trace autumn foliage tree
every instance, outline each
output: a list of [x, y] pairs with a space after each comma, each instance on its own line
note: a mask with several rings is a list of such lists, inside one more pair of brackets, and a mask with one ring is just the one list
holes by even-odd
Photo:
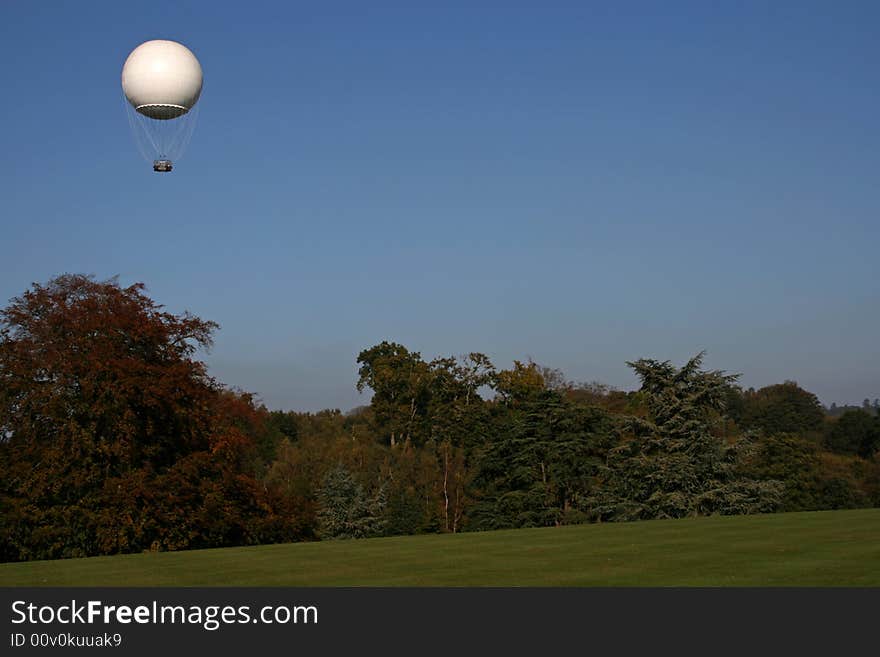
[[188, 314], [170, 314], [146, 295], [142, 284], [122, 288], [115, 280], [101, 281], [82, 275], [63, 275], [44, 285], [36, 284], [0, 312], [0, 501], [3, 513], [2, 550], [5, 559], [69, 557], [147, 549], [168, 549], [248, 541], [245, 518], [255, 515], [254, 485], [241, 470], [242, 455], [248, 448], [249, 437], [226, 413], [232, 401], [208, 375], [204, 364], [194, 358], [195, 350], [209, 346], [216, 324]]

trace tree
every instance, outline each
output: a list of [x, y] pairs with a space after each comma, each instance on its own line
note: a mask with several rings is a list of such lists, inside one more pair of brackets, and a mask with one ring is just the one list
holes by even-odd
[[572, 388], [574, 384], [566, 379], [563, 371], [557, 368], [553, 368], [548, 366], [538, 365], [538, 370], [544, 383], [545, 388], [562, 393]]
[[384, 493], [381, 488], [374, 497], [368, 497], [363, 488], [344, 467], [338, 466], [325, 474], [319, 494], [319, 510], [320, 534], [322, 538], [342, 539], [347, 538], [363, 538], [381, 535], [384, 521], [383, 515], [385, 506]]
[[218, 325], [189, 315], [171, 315], [144, 295], [142, 283], [121, 289], [115, 281], [98, 282], [86, 276], [66, 275], [53, 280], [46, 286], [36, 285], [0, 313], [0, 403], [5, 431], [12, 434], [11, 445], [20, 451], [36, 450], [60, 441], [71, 440], [72, 434], [87, 433], [96, 446], [101, 469], [108, 473], [123, 472], [147, 459], [156, 464], [169, 463], [179, 451], [206, 446], [207, 408], [217, 389], [202, 363], [191, 359], [197, 348], [211, 346], [211, 335]]
[[291, 441], [296, 441], [299, 432], [296, 413], [278, 410], [270, 412], [270, 421], [278, 430], [282, 434]]
[[761, 436], [756, 440], [755, 449], [743, 461], [740, 470], [744, 475], [759, 480], [780, 481], [784, 487], [780, 511], [805, 511], [821, 509], [822, 499], [822, 478], [819, 446], [815, 441], [793, 434], [775, 434], [771, 436]]
[[739, 475], [736, 466], [741, 453], [749, 446], [747, 440], [729, 446], [717, 435], [729, 387], [738, 377], [718, 371], [700, 370], [703, 356], [701, 352], [679, 370], [670, 363], [644, 359], [628, 363], [640, 378], [648, 414], [647, 418], [633, 418], [624, 425], [623, 444], [610, 450], [605, 468], [600, 475], [600, 488], [589, 502], [591, 513], [600, 520], [631, 520], [655, 518], [669, 518], [718, 513], [731, 514], [770, 511], [778, 505], [781, 487], [777, 482], [755, 482]]
[[830, 427], [825, 438], [826, 446], [832, 451], [845, 454], [857, 454], [864, 457], [870, 457], [880, 446], [880, 423], [876, 417], [863, 409], [845, 411]]
[[860, 451], [860, 455], [866, 458], [870, 458], [877, 454], [880, 449], [880, 411], [875, 417], [873, 434], [871, 439], [862, 443], [862, 448]]
[[552, 526], [584, 519], [578, 509], [580, 502], [588, 496], [592, 480], [600, 464], [599, 455], [607, 449], [611, 422], [601, 409], [567, 402], [560, 391], [541, 389], [526, 397], [521, 391], [502, 405], [491, 439], [480, 455], [477, 482], [480, 499], [474, 511], [475, 525], [482, 529], [534, 526]]
[[540, 368], [535, 362], [523, 363], [515, 359], [513, 368], [509, 370], [501, 370], [495, 377], [494, 386], [503, 403], [510, 406], [532, 398], [547, 388]]
[[732, 383], [727, 386], [724, 402], [725, 415], [732, 420], [738, 425], [742, 425], [746, 407], [745, 394], [743, 390], [737, 385]]
[[637, 392], [625, 392], [598, 382], [581, 382], [569, 386], [564, 392], [567, 399], [577, 402], [600, 407], [615, 415], [638, 415], [643, 414], [641, 395]]
[[[217, 325], [186, 313], [171, 315], [145, 295], [142, 283], [123, 288], [115, 280], [101, 281], [82, 275], [63, 275], [44, 285], [36, 284], [0, 312], [0, 434], [6, 438], [0, 445], [0, 503], [11, 531], [2, 532], [0, 552], [14, 559], [70, 557], [158, 548], [162, 549], [262, 541], [266, 527], [257, 527], [273, 515], [245, 464], [254, 462], [249, 431], [256, 425], [251, 400], [225, 393], [194, 357], [197, 348], [208, 348]], [[179, 537], [171, 537], [169, 528], [186, 526]], [[227, 492], [229, 497], [217, 508], [212, 501]]]
[[9, 439], [3, 446], [3, 495], [28, 515], [21, 528], [34, 527], [29, 536], [22, 536], [19, 549], [23, 557], [84, 555], [97, 553], [96, 513], [107, 479], [123, 477], [145, 465], [156, 470], [168, 467], [184, 454], [209, 448], [212, 402], [218, 390], [202, 364], [190, 358], [197, 347], [209, 347], [215, 324], [185, 314], [177, 316], [165, 312], [143, 294], [143, 285], [122, 288], [114, 281], [99, 282], [86, 276], [64, 275], [44, 286], [36, 284], [0, 313], [0, 416]]
[[372, 407], [378, 428], [388, 437], [391, 447], [402, 441], [424, 438], [419, 431], [430, 393], [430, 369], [418, 352], [411, 352], [400, 344], [384, 341], [378, 345], [362, 351], [356, 360], [360, 364], [357, 388], [361, 393], [366, 386], [373, 390]]
[[437, 358], [429, 364], [431, 374], [430, 381], [430, 391], [431, 401], [439, 405], [458, 402], [465, 406], [482, 401], [478, 391], [483, 387], [491, 385], [496, 379], [495, 369], [489, 358], [483, 354], [475, 352], [457, 358], [453, 357]]
[[786, 382], [762, 388], [756, 392], [750, 390], [745, 394], [742, 424], [744, 428], [761, 430], [768, 434], [783, 433], [802, 433], [821, 429], [824, 421], [824, 411], [817, 397], [813, 394], [803, 389], [794, 381]]

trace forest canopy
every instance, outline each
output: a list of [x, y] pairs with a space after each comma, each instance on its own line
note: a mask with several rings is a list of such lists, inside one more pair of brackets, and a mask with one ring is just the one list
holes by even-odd
[[736, 375], [703, 369], [702, 352], [680, 367], [645, 357], [628, 363], [641, 380], [640, 390], [625, 392], [597, 383], [569, 382], [562, 372], [525, 360], [501, 370], [483, 353], [427, 359], [403, 345], [387, 341], [364, 349], [357, 357], [359, 390], [372, 390], [371, 403], [347, 414], [331, 409], [314, 413], [267, 409], [253, 396], [212, 379], [197, 353], [210, 347], [217, 324], [187, 313], [172, 314], [148, 297], [142, 283], [127, 287], [81, 275], [65, 275], [31, 287], [0, 312], [0, 560], [11, 561], [280, 542], [694, 516], [880, 506], [880, 414], [875, 403], [831, 413], [794, 381], [743, 391]]

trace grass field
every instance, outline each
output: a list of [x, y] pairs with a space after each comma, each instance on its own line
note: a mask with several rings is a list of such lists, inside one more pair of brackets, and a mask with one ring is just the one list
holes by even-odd
[[880, 509], [865, 510], [800, 513], [737, 517], [719, 517], [444, 535], [432, 535], [130, 555], [0, 565], [0, 586], [579, 586], [880, 586]]

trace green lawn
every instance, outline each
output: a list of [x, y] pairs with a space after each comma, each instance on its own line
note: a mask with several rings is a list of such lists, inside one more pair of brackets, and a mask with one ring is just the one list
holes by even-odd
[[638, 522], [490, 532], [305, 543], [10, 564], [0, 564], [0, 585], [91, 586], [608, 586], [880, 586], [880, 509]]

